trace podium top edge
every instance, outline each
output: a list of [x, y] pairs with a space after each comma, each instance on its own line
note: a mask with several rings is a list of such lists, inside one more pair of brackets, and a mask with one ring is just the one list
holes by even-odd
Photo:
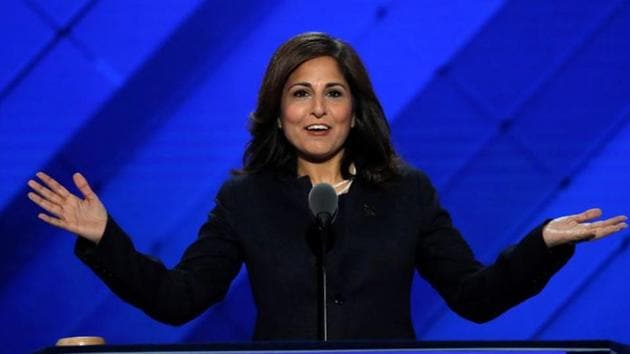
[[174, 353], [214, 351], [233, 352], [250, 352], [313, 351], [369, 351], [398, 350], [435, 351], [541, 351], [583, 352], [630, 353], [630, 346], [618, 342], [606, 340], [560, 341], [506, 341], [499, 341], [330, 341], [326, 342], [312, 341], [272, 341], [230, 342], [199, 344], [139, 344], [69, 347], [48, 347], [36, 352], [38, 354], [120, 352], [165, 352]]

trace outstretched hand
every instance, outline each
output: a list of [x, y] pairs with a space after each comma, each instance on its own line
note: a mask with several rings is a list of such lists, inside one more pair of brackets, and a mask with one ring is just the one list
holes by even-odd
[[38, 217], [45, 222], [83, 237], [95, 243], [99, 242], [104, 232], [107, 221], [107, 211], [84, 177], [79, 173], [73, 174], [73, 181], [83, 196], [83, 200], [69, 192], [65, 187], [43, 172], [39, 172], [35, 175], [42, 181], [43, 185], [34, 180], [29, 180], [28, 185], [33, 191], [28, 193], [29, 199], [49, 213], [39, 213]]
[[627, 218], [624, 214], [607, 219], [595, 222], [587, 222], [590, 220], [600, 217], [602, 213], [601, 209], [595, 208], [578, 214], [557, 218], [548, 223], [543, 230], [543, 238], [547, 246], [551, 247], [567, 243], [574, 243], [602, 238], [629, 227], [626, 222]]

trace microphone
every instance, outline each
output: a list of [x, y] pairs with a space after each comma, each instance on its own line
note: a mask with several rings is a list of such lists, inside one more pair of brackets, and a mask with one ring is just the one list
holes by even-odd
[[320, 233], [320, 240], [321, 252], [319, 256], [318, 275], [318, 281], [317, 285], [318, 291], [318, 327], [317, 331], [319, 339], [325, 342], [328, 340], [327, 301], [326, 249], [328, 241], [328, 230], [330, 225], [334, 220], [338, 207], [338, 197], [334, 187], [326, 183], [319, 183], [312, 188], [308, 196], [309, 207], [317, 221]]
[[334, 220], [338, 206], [338, 197], [334, 187], [327, 183], [320, 183], [313, 186], [308, 196], [309, 207], [318, 222], [320, 227], [327, 228]]

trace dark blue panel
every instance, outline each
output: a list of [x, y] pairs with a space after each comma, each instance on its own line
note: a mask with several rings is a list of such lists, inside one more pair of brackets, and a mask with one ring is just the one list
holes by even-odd
[[16, 78], [19, 72], [45, 47], [46, 43], [52, 40], [54, 32], [20, 1], [0, 1], [0, 43], [2, 43], [2, 48], [0, 58], [0, 100], [6, 88], [10, 81]]
[[[0, 333], [0, 339], [7, 345], [0, 349], [0, 353], [26, 353], [42, 347], [54, 345], [58, 338], [89, 333], [98, 335], [98, 332], [73, 332], [72, 326], [78, 316], [84, 315], [93, 302], [97, 302], [107, 295], [107, 291], [88, 269], [80, 264], [79, 260], [71, 256], [74, 237], [64, 232], [53, 232], [47, 230], [45, 236], [50, 239], [33, 241], [38, 236], [30, 233], [14, 233], [7, 236], [21, 243], [20, 248], [30, 248], [34, 251], [44, 251], [40, 257], [34, 255], [13, 271], [19, 275], [10, 283], [5, 283], [0, 298], [0, 308], [3, 315], [3, 321], [10, 321], [3, 324], [3, 329]], [[71, 291], [75, 287], [80, 288], [80, 291]], [[33, 217], [30, 223], [38, 222]], [[57, 291], [64, 288], [67, 291]], [[45, 234], [41, 229], [40, 235]]]
[[[479, 259], [486, 263], [492, 262], [501, 250], [524, 235], [516, 235], [518, 228], [553, 189], [554, 185], [548, 175], [541, 171], [522, 149], [507, 135], [500, 134], [490, 139], [468, 163], [454, 175], [442, 194], [443, 205], [450, 211], [455, 225], [462, 233]], [[435, 310], [428, 319], [432, 321], [426, 327], [417, 329], [419, 337], [425, 339], [454, 339], [471, 338], [464, 335], [467, 331], [458, 331], [459, 328], [475, 328], [479, 326], [461, 319], [442, 305], [442, 312]]]
[[419, 277], [417, 271], [414, 275], [414, 280], [412, 285], [411, 302], [412, 319], [414, 328], [418, 339], [423, 339], [422, 334], [435, 325], [435, 321], [443, 315], [445, 307], [445, 302], [433, 288], [423, 278]]
[[66, 41], [60, 41], [57, 45], [28, 76], [12, 92], [0, 105], [0, 162], [3, 172], [0, 177], [0, 209], [4, 208], [14, 193], [23, 190], [26, 181], [72, 136], [108, 96], [114, 89], [75, 48]]
[[[166, 2], [131, 2], [119, 0], [115, 1], [102, 1], [97, 3], [86, 16], [74, 27], [73, 36], [89, 47], [96, 57], [112, 66], [114, 70], [124, 79], [139, 67], [159, 46], [167, 37], [201, 2], [193, 0]], [[178, 61], [173, 61], [172, 65], [178, 65]]]
[[462, 81], [493, 107], [499, 119], [511, 114], [513, 109], [537, 87], [540, 80], [544, 80], [548, 73], [564, 62], [564, 56], [583, 40], [584, 34], [589, 34], [589, 27], [605, 10], [605, 5], [616, 1], [594, 1], [584, 0], [540, 1], [514, 0], [507, 3], [468, 47], [459, 53], [453, 64], [453, 74]]
[[628, 314], [630, 314], [630, 288], [627, 284], [627, 271], [630, 267], [630, 239], [626, 233], [625, 242], [620, 243], [615, 252], [610, 254], [610, 263], [596, 275], [596, 279], [575, 298], [567, 308], [556, 316], [552, 325], [541, 335], [541, 339], [552, 338], [579, 338], [583, 339], [610, 338], [626, 343], [630, 342], [630, 332], [628, 324]]
[[455, 176], [453, 182], [443, 194], [443, 204], [451, 211], [455, 224], [461, 231], [472, 247], [483, 261], [493, 261], [500, 250], [514, 240], [515, 236], [511, 233], [555, 187], [550, 178], [538, 168], [519, 147], [514, 144], [508, 135], [501, 135], [491, 140], [459, 175]]
[[[435, 321], [432, 328], [424, 335], [424, 339], [578, 339], [583, 337], [582, 323], [588, 321], [591, 315], [589, 311], [575, 307], [574, 302], [581, 302], [581, 288], [589, 285], [593, 276], [597, 279], [601, 266], [608, 267], [607, 259], [629, 235], [627, 231], [609, 239], [579, 245], [573, 258], [551, 281], [540, 294], [495, 320], [483, 325], [477, 325], [460, 319], [448, 311], [443, 317]], [[612, 136], [609, 144], [593, 158], [588, 167], [573, 177], [571, 183], [555, 191], [553, 199], [545, 206], [535, 212], [532, 220], [514, 234], [514, 243], [521, 234], [534, 227], [542, 220], [575, 213], [594, 207], [602, 208], [606, 217], [629, 212], [630, 189], [625, 187], [630, 179], [630, 159], [624, 158], [630, 155], [630, 125], [627, 124], [619, 134]], [[606, 328], [614, 328], [609, 335], [602, 331], [594, 331], [601, 338], [613, 338], [620, 340], [626, 337], [616, 334], [627, 329], [627, 321], [618, 316], [614, 306], [624, 302], [616, 291], [602, 291], [598, 293], [598, 303], [610, 303], [612, 307], [600, 315], [609, 318], [610, 324]], [[614, 282], [623, 293], [626, 286], [623, 280]], [[563, 314], [571, 308], [575, 308], [568, 317]], [[617, 269], [619, 277], [623, 278], [625, 273]], [[628, 251], [619, 256], [628, 258]], [[555, 330], [560, 325], [564, 329], [560, 331]]]
[[392, 127], [394, 140], [399, 151], [403, 157], [412, 164], [426, 171], [438, 187], [443, 187], [448, 180], [468, 161], [495, 132], [494, 124], [486, 117], [464, 96], [460, 94], [446, 78], [436, 77], [399, 115]]
[[88, 0], [25, 0], [33, 5], [30, 6], [35, 7], [52, 20], [57, 28], [59, 28], [67, 25], [74, 15], [84, 6], [90, 1]]
[[194, 320], [183, 326], [173, 326], [161, 323], [151, 318], [141, 311], [124, 302], [106, 290], [106, 296], [97, 298], [92, 302], [86, 303], [82, 311], [74, 314], [70, 317], [73, 321], [64, 327], [68, 333], [79, 335], [83, 334], [103, 336], [110, 344], [145, 343], [169, 343], [180, 342], [179, 338], [193, 327], [198, 322]]
[[[0, 220], [0, 234], [7, 236], [0, 251], [7, 262], [2, 268], [0, 275], [5, 285], [0, 304], [1, 312], [13, 320], [11, 326], [2, 332], [2, 340], [12, 343], [12, 353], [29, 352], [43, 345], [51, 345], [57, 337], [67, 334], [61, 331], [68, 322], [59, 323], [61, 318], [66, 319], [85, 310], [81, 305], [89, 302], [90, 298], [73, 292], [51, 293], [51, 289], [59, 289], [77, 282], [82, 284], [84, 293], [92, 296], [97, 293], [91, 285], [100, 285], [93, 281], [86, 270], [70, 272], [71, 267], [80, 268], [78, 262], [69, 258], [71, 237], [64, 233], [53, 232], [36, 218], [37, 210], [26, 197], [26, 182], [38, 170], [72, 137], [112, 91], [112, 87], [76, 49], [62, 40], [21, 83], [0, 106], [0, 206], [2, 213]], [[32, 338], [23, 338], [25, 333], [34, 334]], [[70, 302], [62, 307], [56, 305], [64, 302]]]
[[411, 0], [391, 2], [381, 5], [374, 14], [374, 23], [365, 30], [365, 34], [353, 41], [370, 71], [372, 80], [390, 121], [394, 119], [428, 82], [437, 68], [445, 64], [457, 50], [472, 37], [486, 19], [490, 17], [503, 1], [499, 0], [476, 2], [459, 1], [437, 2], [422, 2]]
[[226, 299], [221, 303], [214, 306], [202, 320], [198, 322], [196, 328], [188, 333], [182, 340], [186, 342], [195, 343], [211, 341], [245, 341], [251, 339], [254, 331], [254, 325], [257, 314], [249, 285], [247, 272], [243, 269], [231, 287]]
[[614, 14], [581, 50], [551, 81], [538, 98], [524, 108], [515, 125], [514, 133], [522, 137], [531, 150], [551, 169], [555, 170], [558, 177], [562, 177], [574, 169], [586, 156], [589, 150], [601, 141], [606, 142], [608, 130], [621, 119], [620, 115], [622, 111], [630, 102], [630, 35], [630, 5], [626, 2], [624, 7]]
[[[629, 234], [627, 230], [622, 233], [600, 241], [580, 245], [572, 262], [558, 279], [559, 285], [550, 289], [551, 293], [549, 299], [541, 305], [555, 304], [554, 311], [540, 323], [533, 334], [538, 338], [549, 338], [553, 337], [576, 338], [598, 336], [602, 338], [614, 338], [628, 342], [627, 318], [618, 315], [628, 312], [625, 306], [628, 286], [625, 280], [627, 266], [619, 266], [630, 261], [627, 245]], [[573, 181], [543, 213], [554, 216], [577, 212], [592, 207], [600, 207], [604, 212], [605, 217], [629, 213], [630, 190], [627, 186], [630, 176], [630, 135], [630, 112], [626, 112], [626, 124], [621, 131], [611, 137], [606, 147], [595, 156], [585, 169], [575, 176]], [[607, 321], [600, 321], [605, 317]]]

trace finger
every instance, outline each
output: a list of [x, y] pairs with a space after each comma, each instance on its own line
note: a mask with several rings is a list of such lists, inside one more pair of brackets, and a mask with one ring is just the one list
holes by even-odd
[[53, 203], [59, 204], [63, 203], [61, 197], [56, 194], [49, 189], [44, 186], [33, 180], [29, 180], [27, 183], [28, 186], [42, 196]]
[[80, 190], [83, 195], [86, 199], [92, 199], [97, 198], [96, 195], [91, 188], [83, 175], [79, 173], [75, 173], [73, 176], [73, 180], [78, 189]]
[[625, 223], [619, 223], [619, 224], [607, 226], [599, 229], [595, 231], [596, 237], [594, 238], [599, 239], [608, 236], [612, 234], [620, 231], [627, 228], [629, 226]]
[[72, 194], [64, 187], [55, 180], [43, 172], [39, 172], [35, 174], [39, 178], [53, 191], [59, 195], [64, 198], [66, 198]]
[[49, 201], [45, 199], [33, 192], [29, 192], [27, 195], [29, 199], [42, 208], [48, 212], [56, 216], [62, 216], [64, 210], [60, 206]]
[[609, 226], [618, 224], [626, 221], [627, 219], [628, 218], [624, 215], [620, 215], [608, 219], [588, 224], [586, 224], [587, 228], [591, 229]]
[[585, 211], [579, 214], [574, 215], [572, 216], [573, 220], [579, 223], [585, 222], [585, 221], [593, 219], [600, 217], [602, 213], [601, 209], [597, 208], [593, 208]]
[[43, 213], [41, 213], [37, 214], [38, 218], [52, 225], [72, 232], [67, 226], [67, 224], [63, 220], [55, 218]]

